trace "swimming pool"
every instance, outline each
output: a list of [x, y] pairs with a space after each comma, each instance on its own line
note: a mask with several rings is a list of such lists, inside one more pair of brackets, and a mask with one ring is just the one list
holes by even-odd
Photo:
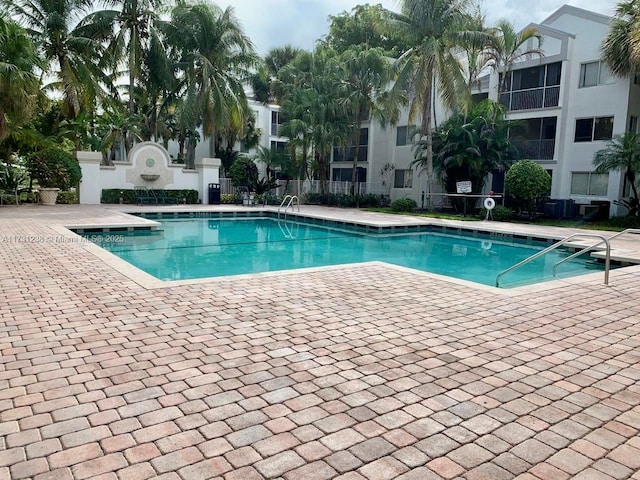
[[[144, 271], [162, 280], [180, 280], [286, 270], [302, 268], [379, 261], [493, 286], [498, 273], [546, 247], [547, 243], [436, 232], [372, 233], [269, 218], [249, 218], [240, 219], [206, 218], [160, 219], [160, 229], [122, 234], [98, 235], [86, 232], [85, 236], [107, 250]], [[501, 286], [510, 287], [540, 282], [554, 278], [551, 272], [552, 266], [570, 253], [558, 249], [504, 277]], [[559, 271], [559, 277], [590, 273], [603, 267], [585, 259], [563, 263]]]

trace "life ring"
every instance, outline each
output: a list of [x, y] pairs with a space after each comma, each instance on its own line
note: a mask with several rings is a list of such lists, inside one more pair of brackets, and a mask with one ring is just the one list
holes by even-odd
[[484, 205], [485, 209], [489, 211], [493, 210], [496, 204], [495, 205], [495, 200], [492, 198], [489, 197], [484, 200]]
[[492, 242], [487, 240], [483, 240], [481, 243], [481, 248], [484, 250], [490, 250], [492, 247]]

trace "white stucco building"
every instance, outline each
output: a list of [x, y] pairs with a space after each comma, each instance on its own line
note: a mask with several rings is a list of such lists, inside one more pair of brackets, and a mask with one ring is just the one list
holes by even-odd
[[[601, 44], [609, 29], [610, 17], [566, 5], [536, 26], [544, 38], [542, 46], [544, 57], [518, 63], [508, 75], [507, 90], [499, 100], [508, 107], [508, 118], [519, 120], [528, 127], [512, 133], [512, 140], [518, 148], [522, 159], [532, 159], [543, 165], [552, 176], [551, 199], [572, 199], [577, 205], [577, 214], [585, 213], [585, 205], [600, 201], [611, 202], [610, 214], [624, 214], [626, 210], [611, 203], [626, 194], [622, 173], [594, 174], [592, 165], [594, 153], [605, 146], [606, 140], [629, 129], [637, 132], [640, 113], [640, 89], [638, 79], [613, 77], [605, 64], [599, 61]], [[372, 121], [361, 134], [360, 179], [375, 183], [381, 181], [380, 171], [387, 162], [395, 166], [392, 197], [410, 196], [418, 201], [426, 183], [426, 176], [409, 169], [414, 154], [407, 138], [407, 113], [396, 127], [383, 129]], [[480, 89], [475, 92], [478, 96], [498, 100], [499, 73], [492, 72], [481, 80]], [[351, 162], [334, 155], [331, 170], [331, 180], [351, 180]], [[486, 186], [501, 193], [504, 187], [503, 175], [497, 172]], [[440, 108], [435, 114], [440, 123], [446, 115]]]
[[[623, 173], [595, 174], [592, 164], [594, 153], [605, 146], [607, 140], [628, 130], [637, 131], [640, 117], [640, 78], [613, 78], [605, 64], [599, 61], [601, 45], [609, 29], [610, 17], [589, 11], [565, 5], [539, 24], [531, 24], [542, 33], [544, 57], [518, 62], [508, 74], [506, 90], [498, 100], [499, 73], [493, 71], [484, 76], [474, 94], [477, 99], [488, 98], [501, 102], [508, 108], [508, 118], [520, 121], [526, 128], [512, 129], [511, 139], [518, 149], [520, 159], [533, 159], [545, 167], [552, 177], [551, 199], [574, 200], [577, 214], [587, 213], [592, 202], [610, 202], [610, 215], [626, 214], [625, 208], [613, 205], [613, 201], [628, 195], [628, 186], [623, 185]], [[359, 181], [368, 183], [368, 191], [381, 192], [383, 179], [381, 172], [388, 163], [394, 167], [386, 179], [392, 198], [411, 197], [420, 204], [427, 180], [424, 173], [411, 168], [414, 154], [409, 133], [412, 128], [404, 111], [397, 126], [384, 128], [374, 121], [365, 123], [359, 137], [360, 146], [358, 175]], [[285, 148], [287, 138], [279, 136], [279, 106], [266, 105], [250, 100], [257, 126], [262, 132], [260, 144], [266, 147]], [[351, 182], [354, 146], [346, 149], [334, 149], [329, 178], [332, 182]], [[486, 191], [504, 192], [504, 172], [495, 172], [487, 182]], [[200, 142], [195, 158], [205, 157], [209, 154], [207, 142]], [[439, 124], [446, 119], [447, 112], [436, 104], [435, 121]], [[256, 150], [246, 151], [239, 144], [238, 149], [251, 156], [256, 156]]]

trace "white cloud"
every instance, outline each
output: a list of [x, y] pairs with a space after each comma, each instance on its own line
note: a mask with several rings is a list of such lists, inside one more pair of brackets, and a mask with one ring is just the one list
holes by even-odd
[[[328, 16], [351, 10], [356, 5], [368, 1], [340, 0], [217, 0], [217, 4], [222, 7], [233, 6], [245, 30], [256, 46], [259, 53], [263, 54], [273, 47], [289, 44], [306, 49], [312, 49], [316, 40], [328, 32]], [[483, 0], [482, 4], [489, 25], [501, 18], [509, 19], [517, 28], [521, 28], [532, 22], [539, 23], [565, 3], [581, 8], [609, 15], [613, 14], [617, 0], [538, 0], [534, 2], [526, 2], [522, 0]], [[379, 3], [392, 10], [399, 10], [400, 3], [396, 0], [369, 0], [371, 4]]]

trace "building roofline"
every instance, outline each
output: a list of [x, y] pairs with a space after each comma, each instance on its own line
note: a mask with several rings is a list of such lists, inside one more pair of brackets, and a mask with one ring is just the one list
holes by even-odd
[[567, 38], [575, 38], [577, 37], [573, 34], [560, 30], [550, 26], [543, 23], [539, 24], [534, 23], [530, 23], [526, 28], [533, 27], [539, 30], [539, 32], [545, 36], [549, 36], [563, 40]]
[[568, 14], [601, 24], [609, 25], [611, 21], [611, 17], [603, 14], [565, 4], [540, 23], [545, 24], [550, 23], [556, 20], [561, 16], [565, 14]]

